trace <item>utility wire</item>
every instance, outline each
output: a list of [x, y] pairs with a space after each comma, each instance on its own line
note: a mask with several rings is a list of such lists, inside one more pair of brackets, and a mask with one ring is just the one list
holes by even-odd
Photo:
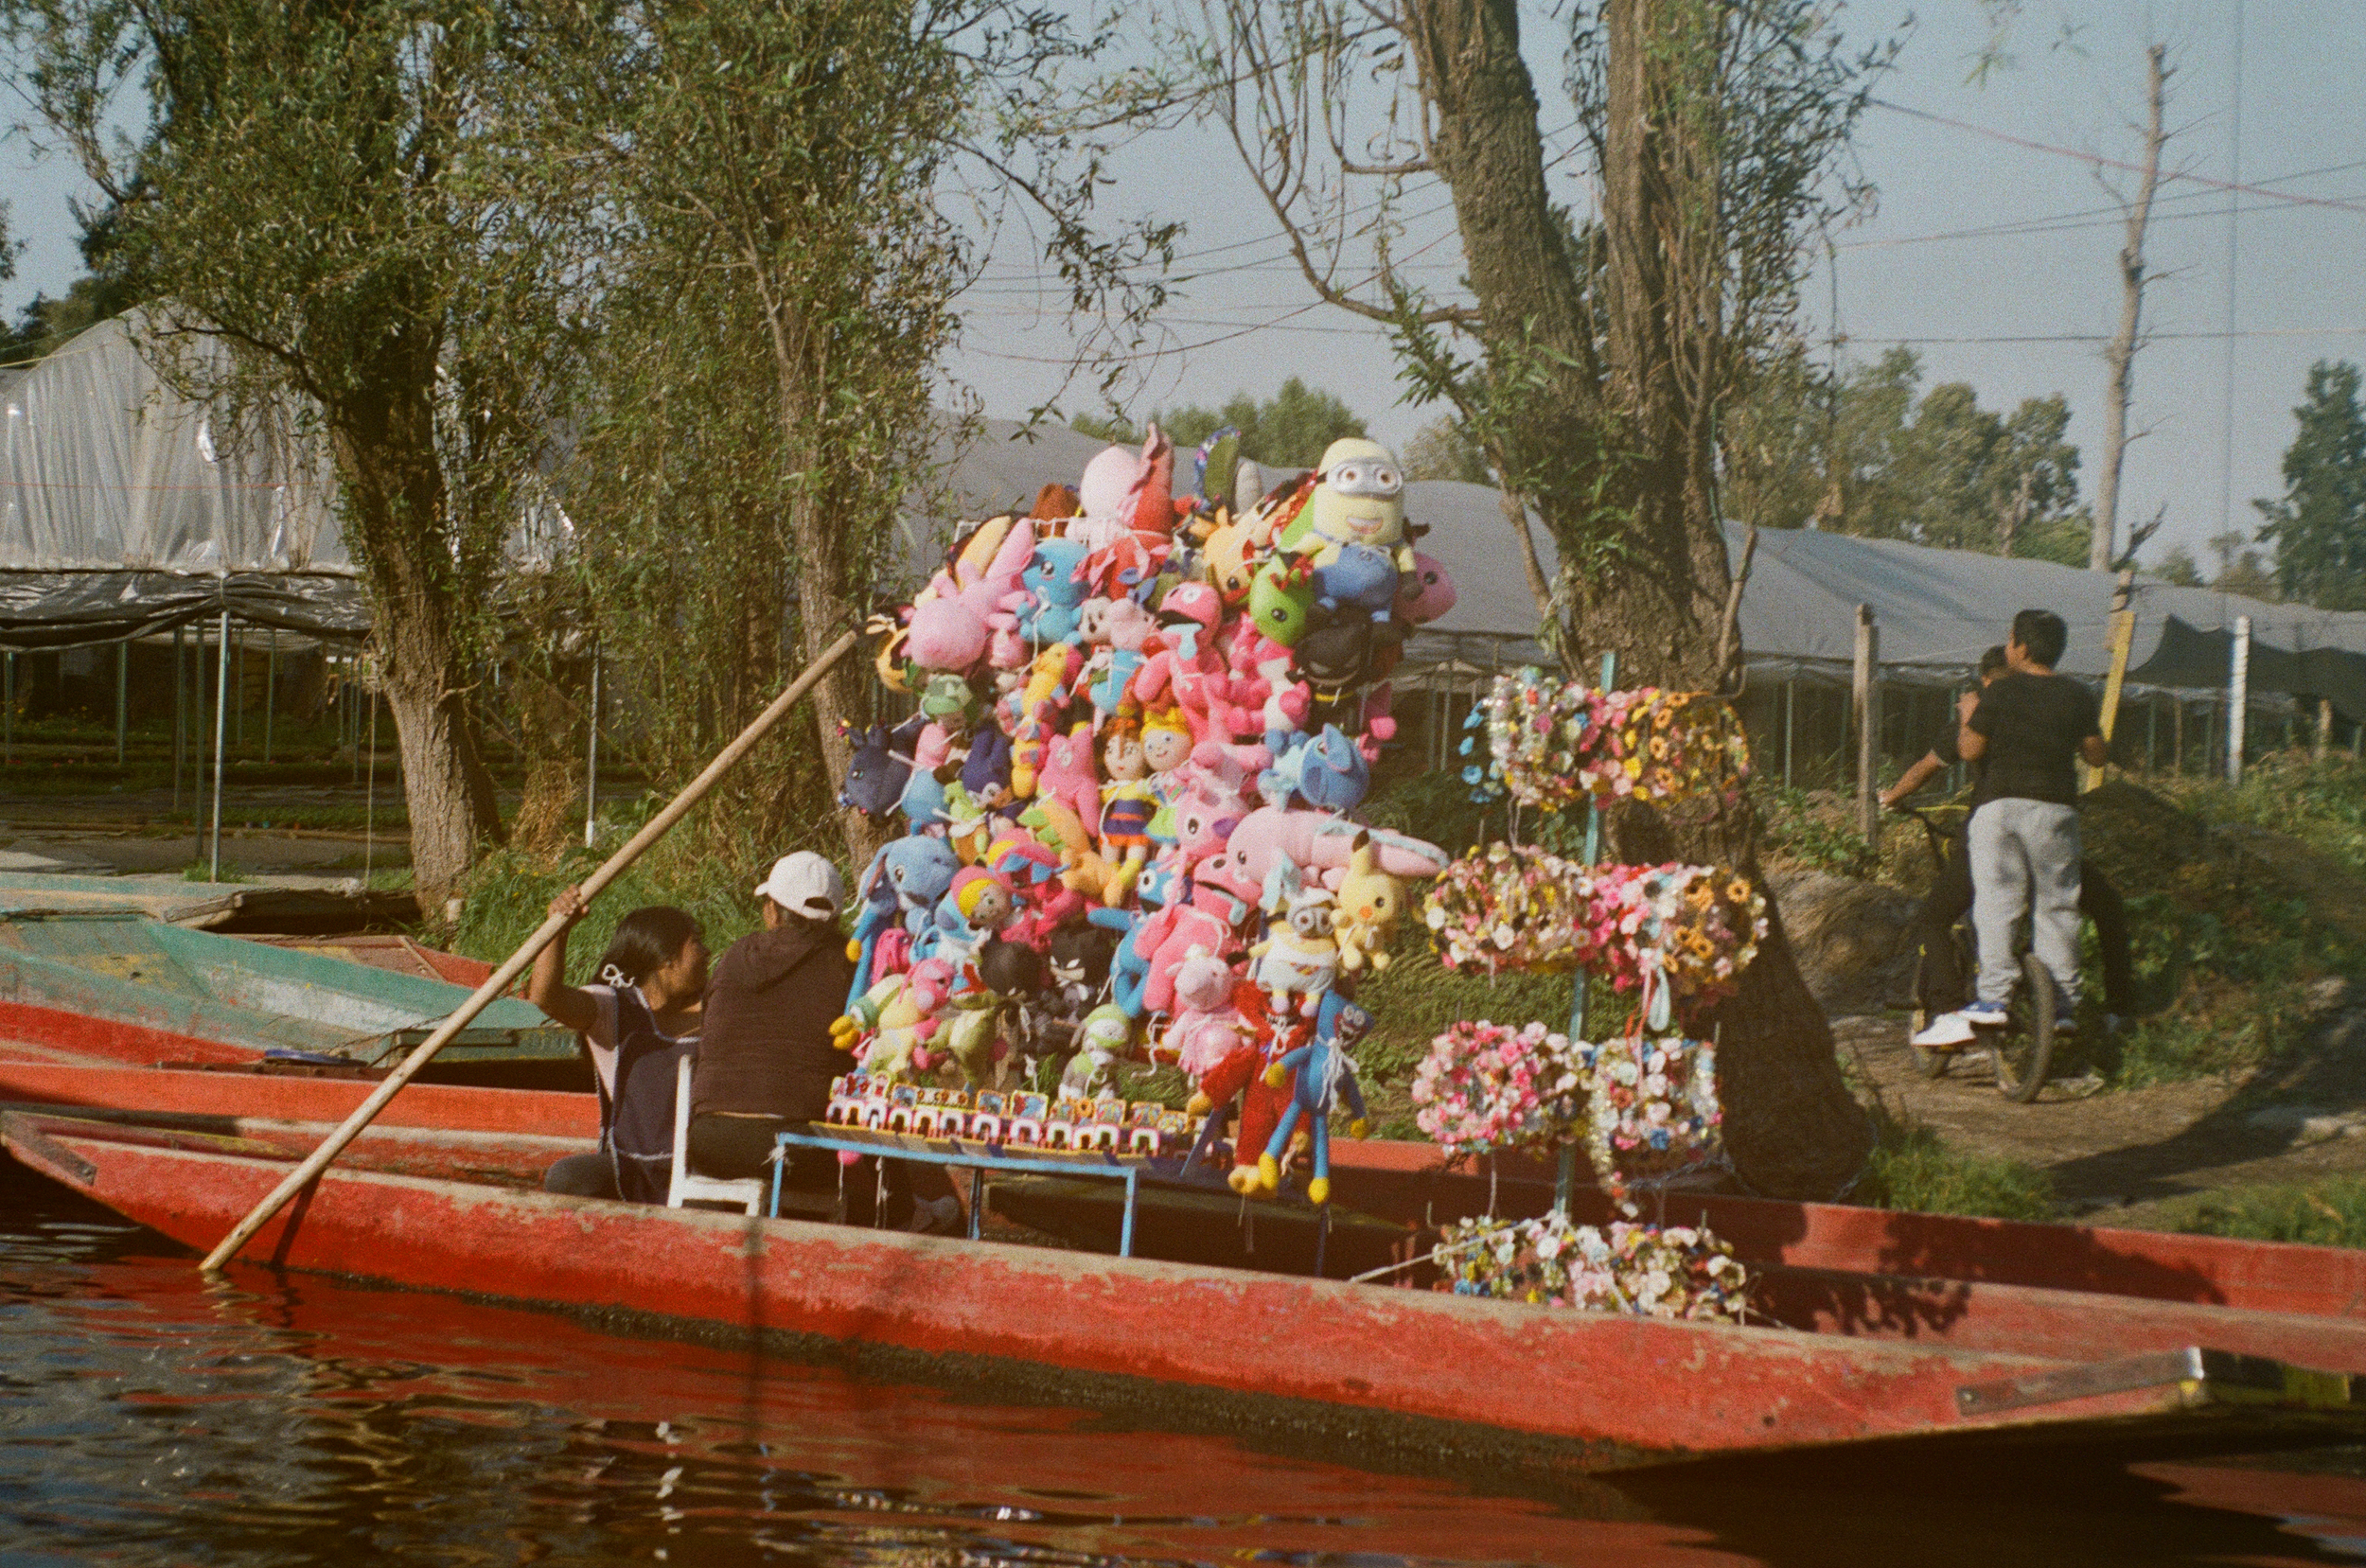
[[[2017, 136], [1991, 128], [1877, 98], [1867, 100], [1874, 106], [2032, 150], [2071, 158], [2095, 167], [2142, 174], [2142, 167], [2074, 149]], [[2189, 172], [2163, 170], [2159, 178], [2258, 196], [2279, 203], [2323, 207], [2366, 215], [2366, 204], [2348, 200], [2308, 196], [2213, 179]]]

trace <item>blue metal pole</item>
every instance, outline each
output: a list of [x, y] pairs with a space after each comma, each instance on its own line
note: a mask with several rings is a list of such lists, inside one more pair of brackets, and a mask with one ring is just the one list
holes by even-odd
[[1139, 1184], [1139, 1169], [1128, 1168], [1125, 1177], [1125, 1194], [1120, 1250], [1121, 1257], [1131, 1258], [1133, 1250], [1136, 1217], [1136, 1206]]
[[[1556, 1180], [1555, 1212], [1566, 1216], [1573, 1192], [1576, 1170], [1576, 1146], [1565, 1143], [1561, 1150]], [[1589, 975], [1581, 968], [1574, 976], [1573, 999], [1567, 1033], [1572, 1044], [1583, 1040], [1588, 1009]], [[1589, 799], [1582, 864], [1590, 871], [1599, 857], [1600, 816], [1595, 803]], [[1599, 689], [1606, 692], [1615, 686], [1617, 656], [1614, 650], [1601, 655]]]

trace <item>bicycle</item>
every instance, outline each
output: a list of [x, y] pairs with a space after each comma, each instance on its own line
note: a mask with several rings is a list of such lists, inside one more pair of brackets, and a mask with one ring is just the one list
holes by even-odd
[[[2033, 1102], [2048, 1080], [2055, 1048], [2059, 994], [2054, 978], [2030, 948], [2028, 921], [2025, 915], [2017, 928], [2015, 945], [2021, 972], [2008, 1003], [2006, 1024], [1983, 1029], [1998, 1090], [2018, 1103]], [[1934, 863], [1943, 869], [1958, 838], [1922, 808], [1901, 802], [1892, 808], [1912, 818], [1924, 828]], [[1912, 1044], [1908, 1045], [1920, 1074], [1934, 1081], [1946, 1075], [1964, 1047], [1925, 1048]], [[1968, 913], [1950, 929], [1959, 977], [1978, 974], [1976, 943]], [[1921, 1033], [1933, 1017], [1925, 999], [1927, 954], [1917, 954], [1912, 1033]]]

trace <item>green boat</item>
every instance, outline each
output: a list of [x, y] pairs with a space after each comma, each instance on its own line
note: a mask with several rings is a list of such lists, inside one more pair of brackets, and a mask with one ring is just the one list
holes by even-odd
[[[464, 987], [333, 958], [173, 925], [133, 911], [0, 911], [0, 1048], [135, 1062], [225, 1066], [259, 1064], [363, 1071], [389, 1066], [468, 996]], [[574, 1035], [526, 1001], [510, 996], [493, 1003], [442, 1052], [436, 1065], [443, 1077], [539, 1086], [572, 1086], [583, 1074]]]

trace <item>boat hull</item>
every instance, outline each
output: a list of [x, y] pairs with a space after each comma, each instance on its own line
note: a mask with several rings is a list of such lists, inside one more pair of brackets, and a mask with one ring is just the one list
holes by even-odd
[[[375, 1082], [247, 1071], [217, 1071], [128, 1066], [100, 1062], [0, 1061], [0, 1101], [53, 1107], [80, 1107], [170, 1116], [248, 1117], [289, 1122], [340, 1123], [375, 1089]], [[377, 1126], [527, 1135], [589, 1143], [599, 1136], [597, 1100], [591, 1093], [488, 1087], [414, 1082], [389, 1101], [376, 1119]]]
[[[1052, 1396], [1119, 1403], [1165, 1418], [1336, 1428], [1369, 1442], [1379, 1426], [1417, 1446], [1479, 1447], [1583, 1469], [1925, 1436], [2186, 1443], [2207, 1435], [2227, 1446], [2352, 1436], [2361, 1429], [2340, 1377], [2231, 1404], [2210, 1377], [2140, 1370], [2140, 1380], [2061, 1381], [2082, 1368], [2058, 1358], [1575, 1313], [1418, 1292], [715, 1214], [629, 1207], [440, 1181], [333, 1170], [257, 1235], [243, 1256], [264, 1264], [497, 1297], [843, 1354], [850, 1348], [909, 1375], [1001, 1379]], [[0, 1138], [21, 1161], [186, 1245], [208, 1248], [281, 1177], [284, 1162], [122, 1142], [8, 1113]], [[1966, 1412], [1965, 1389], [2039, 1388], [2040, 1400]]]

